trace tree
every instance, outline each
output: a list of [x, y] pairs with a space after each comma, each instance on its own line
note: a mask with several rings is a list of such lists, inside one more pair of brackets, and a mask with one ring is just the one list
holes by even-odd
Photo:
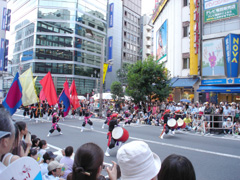
[[137, 61], [136, 63], [129, 67], [127, 76], [128, 80], [128, 86], [126, 90], [127, 94], [134, 98], [135, 103], [136, 102], [142, 101], [144, 102], [148, 100], [151, 101], [151, 99], [158, 99], [161, 101], [165, 100], [169, 95], [170, 93], [171, 88], [169, 86], [170, 79], [169, 78], [169, 71], [164, 67], [163, 63], [158, 64], [156, 60], [155, 61], [153, 56], [149, 56], [145, 61], [141, 62], [142, 61]]
[[124, 96], [123, 91], [122, 84], [118, 81], [114, 81], [111, 86], [111, 89], [112, 97], [114, 100], [115, 102], [117, 98], [117, 100], [118, 102], [120, 98]]
[[122, 84], [123, 85], [127, 85], [127, 79], [128, 67], [131, 65], [127, 63], [124, 63], [121, 69], [118, 69], [116, 73], [117, 73], [117, 76], [119, 80]]

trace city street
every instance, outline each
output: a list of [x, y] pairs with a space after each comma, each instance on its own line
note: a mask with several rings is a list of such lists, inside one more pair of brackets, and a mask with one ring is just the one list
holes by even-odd
[[[158, 137], [161, 133], [162, 127], [146, 125], [131, 124], [130, 126], [125, 126], [130, 135], [128, 142], [135, 140], [142, 140], [149, 144], [152, 151], [159, 155], [162, 161], [169, 155], [174, 153], [186, 156], [192, 163], [195, 169], [197, 180], [234, 180], [239, 179], [240, 175], [239, 166], [240, 168], [240, 137], [232, 137], [232, 135], [202, 135], [191, 132], [182, 131], [176, 132], [175, 136], [165, 135], [163, 140]], [[59, 135], [56, 131], [49, 137], [46, 137], [51, 126], [51, 121], [47, 121], [47, 119], [39, 120], [37, 124], [36, 121], [29, 121], [29, 119], [23, 120], [22, 111], [21, 111], [12, 116], [17, 121], [22, 120], [27, 122], [29, 131], [33, 134], [35, 134], [41, 139], [46, 139], [49, 146], [49, 150], [57, 151], [70, 145], [74, 147], [74, 151], [83, 144], [89, 142], [93, 142], [97, 144], [105, 151], [107, 142], [107, 125], [104, 130], [101, 128], [104, 121], [103, 119], [91, 118], [93, 121], [94, 130], [90, 131], [90, 126], [86, 125], [85, 131], [81, 133], [80, 131], [83, 120], [75, 119], [71, 119], [69, 115], [64, 121], [60, 121], [59, 125], [62, 130], [63, 135]], [[104, 161], [108, 163], [112, 161], [117, 161], [116, 157], [117, 147], [110, 151], [111, 157], [105, 157]]]

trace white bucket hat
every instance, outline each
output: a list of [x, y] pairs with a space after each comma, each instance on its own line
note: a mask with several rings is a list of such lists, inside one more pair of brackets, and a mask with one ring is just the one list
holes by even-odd
[[117, 155], [118, 163], [120, 167], [121, 171], [121, 179], [124, 180], [149, 180], [153, 178], [159, 173], [161, 166], [161, 161], [158, 155], [152, 152], [149, 147], [145, 142], [141, 141], [133, 141], [124, 145], [118, 150]]

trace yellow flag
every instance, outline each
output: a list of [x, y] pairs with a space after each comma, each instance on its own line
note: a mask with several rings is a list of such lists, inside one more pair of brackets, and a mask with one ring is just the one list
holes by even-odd
[[107, 71], [108, 68], [108, 64], [106, 63], [104, 63], [103, 70], [103, 84], [104, 84]]
[[35, 87], [35, 83], [33, 77], [31, 67], [29, 69], [22, 74], [19, 78], [22, 88], [22, 102], [24, 106], [30, 105], [35, 103], [38, 102], [38, 97], [36, 93]]
[[34, 79], [34, 84], [35, 84], [38, 77], [37, 75]]

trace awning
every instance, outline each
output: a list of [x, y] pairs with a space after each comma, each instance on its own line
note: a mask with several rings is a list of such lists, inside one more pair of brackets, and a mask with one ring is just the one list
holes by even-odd
[[240, 93], [240, 87], [238, 86], [239, 87], [233, 86], [200, 86], [198, 90], [196, 91], [199, 92], [211, 92], [226, 93]]
[[192, 88], [197, 81], [200, 79], [196, 78], [192, 79], [194, 78], [179, 78], [170, 86], [174, 88], [179, 87], [188, 88]]
[[170, 84], [169, 82], [170, 86], [173, 84], [175, 83], [173, 82], [175, 82], [179, 79], [175, 77], [174, 77], [170, 80]]

